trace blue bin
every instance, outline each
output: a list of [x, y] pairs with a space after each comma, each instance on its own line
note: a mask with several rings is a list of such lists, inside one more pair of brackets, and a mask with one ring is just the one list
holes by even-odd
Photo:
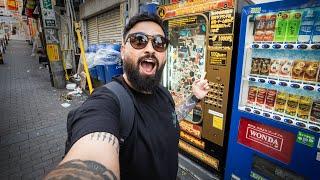
[[103, 65], [97, 65], [95, 66], [96, 68], [97, 76], [99, 81], [104, 84], [106, 83], [105, 74], [105, 66]]
[[98, 76], [97, 72], [96, 67], [91, 67], [93, 68], [89, 68], [90, 76], [93, 78], [98, 78]]
[[118, 44], [110, 44], [109, 43], [108, 48], [110, 48], [116, 51], [120, 52], [121, 46]]
[[111, 82], [112, 78], [112, 77], [123, 74], [123, 69], [122, 65], [119, 65], [118, 63], [116, 64], [105, 65], [105, 77], [106, 83]]

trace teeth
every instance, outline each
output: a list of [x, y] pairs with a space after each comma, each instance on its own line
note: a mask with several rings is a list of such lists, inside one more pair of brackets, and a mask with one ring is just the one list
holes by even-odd
[[148, 62], [153, 63], [154, 63], [154, 60], [148, 59], [144, 61]]

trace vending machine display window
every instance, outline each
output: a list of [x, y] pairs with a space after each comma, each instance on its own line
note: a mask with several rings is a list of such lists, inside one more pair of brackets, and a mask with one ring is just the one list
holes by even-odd
[[[182, 17], [173, 19], [168, 21], [168, 29], [169, 35], [170, 45], [168, 49], [168, 55], [165, 76], [165, 85], [171, 93], [176, 104], [180, 104], [182, 100], [186, 99], [190, 95], [192, 84], [196, 79], [200, 79], [201, 75], [205, 72], [206, 40], [206, 29], [207, 20], [205, 16], [201, 15], [193, 15], [195, 16]], [[196, 124], [201, 123], [202, 119], [202, 111], [200, 103], [193, 111], [189, 113], [185, 120]]]
[[320, 48], [319, 44], [320, 10], [319, 6], [310, 8], [290, 9], [283, 11], [278, 11], [252, 14], [247, 16], [247, 20], [245, 49], [243, 61], [241, 89], [238, 107], [240, 110], [245, 111], [277, 121], [318, 132], [320, 131], [320, 77], [319, 73], [320, 67]]

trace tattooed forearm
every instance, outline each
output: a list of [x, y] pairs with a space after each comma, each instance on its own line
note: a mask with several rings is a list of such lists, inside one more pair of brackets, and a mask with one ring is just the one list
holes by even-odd
[[53, 180], [68, 179], [72, 180], [76, 179], [78, 180], [91, 179], [112, 180], [116, 180], [118, 179], [113, 171], [110, 170], [106, 168], [106, 167], [99, 163], [94, 161], [72, 160], [62, 164], [48, 174], [45, 178], [45, 180]]
[[118, 155], [119, 153], [119, 147], [120, 149], [118, 139], [113, 135], [109, 133], [105, 132], [95, 132], [90, 134], [92, 135], [90, 136], [91, 140], [104, 141], [111, 144], [116, 148]]
[[186, 117], [189, 112], [195, 107], [197, 103], [196, 100], [193, 99], [191, 94], [191, 96], [188, 97], [185, 102], [181, 104], [181, 105], [177, 107], [176, 114], [177, 112], [177, 117], [178, 121], [179, 121]]

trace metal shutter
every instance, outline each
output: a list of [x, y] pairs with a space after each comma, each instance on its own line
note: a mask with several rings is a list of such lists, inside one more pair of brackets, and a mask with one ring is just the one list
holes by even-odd
[[117, 7], [117, 8], [102, 14], [97, 17], [98, 27], [98, 37], [99, 35], [98, 42], [101, 43], [105, 43], [116, 42], [121, 43], [121, 35], [122, 29], [120, 11], [120, 7]]
[[97, 19], [98, 18], [94, 17], [87, 20], [87, 29], [88, 39], [88, 43], [89, 45], [93, 44], [97, 44], [98, 42], [98, 32], [97, 23]]

